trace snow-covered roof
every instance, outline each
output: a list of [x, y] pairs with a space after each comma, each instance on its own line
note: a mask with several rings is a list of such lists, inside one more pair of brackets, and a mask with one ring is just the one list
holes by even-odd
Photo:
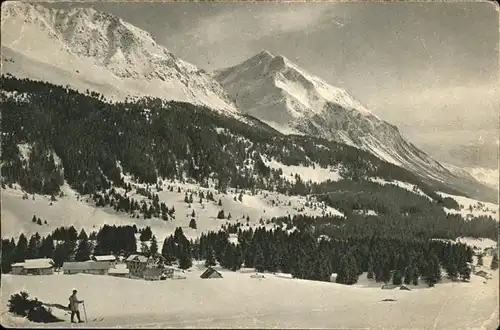
[[134, 255], [130, 255], [126, 260], [127, 262], [136, 260], [140, 262], [147, 262], [148, 260], [148, 258], [144, 256], [140, 255], [132, 254]]
[[91, 261], [87, 261], [83, 262], [64, 262], [63, 267], [62, 265], [63, 270], [90, 270], [90, 269], [94, 270], [109, 269], [109, 264], [105, 262]]
[[109, 270], [109, 274], [129, 274], [129, 269], [125, 268], [110, 268]]
[[38, 259], [26, 259], [23, 264], [24, 269], [36, 269], [51, 268], [54, 266], [54, 262], [52, 259], [48, 258], [42, 258]]
[[20, 267], [24, 266], [24, 263], [20, 262], [21, 263], [15, 263], [10, 266], [12, 267]]
[[113, 255], [102, 255], [100, 256], [94, 256], [93, 258], [97, 261], [116, 261], [116, 257]]

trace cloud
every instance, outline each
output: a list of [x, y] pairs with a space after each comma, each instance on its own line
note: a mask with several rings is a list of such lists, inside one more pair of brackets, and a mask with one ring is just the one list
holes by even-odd
[[[330, 17], [332, 10], [332, 6], [317, 5], [291, 6], [289, 4], [273, 5], [262, 5], [256, 6], [246, 6], [244, 10], [239, 6], [226, 6], [229, 9], [215, 15], [198, 18], [194, 26], [187, 30], [181, 31], [181, 35], [173, 35], [166, 37], [170, 40], [174, 39], [195, 41], [197, 47], [204, 47], [235, 42], [239, 43], [243, 41], [249, 42], [272, 36], [286, 33], [307, 32], [316, 29]], [[335, 22], [340, 25], [342, 22], [339, 17]]]

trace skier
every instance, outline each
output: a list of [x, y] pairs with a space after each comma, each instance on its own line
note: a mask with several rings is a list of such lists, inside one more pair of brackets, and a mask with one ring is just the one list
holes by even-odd
[[70, 301], [69, 307], [71, 311], [71, 323], [77, 323], [75, 322], [74, 321], [74, 316], [76, 315], [78, 319], [78, 323], [82, 323], [83, 322], [80, 317], [80, 314], [78, 306], [79, 304], [84, 302], [84, 300], [78, 300], [77, 295], [76, 297], [77, 291], [76, 289], [73, 289], [73, 293], [69, 298], [69, 303]]

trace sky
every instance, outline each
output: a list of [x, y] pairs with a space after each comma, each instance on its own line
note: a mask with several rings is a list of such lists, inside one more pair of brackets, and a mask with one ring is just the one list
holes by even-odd
[[114, 14], [152, 34], [156, 40], [180, 58], [208, 71], [235, 65], [263, 50], [286, 57], [302, 68], [335, 86], [343, 88], [381, 118], [397, 126], [410, 141], [439, 160], [462, 166], [498, 167], [499, 103], [498, 75], [499, 71], [499, 13], [495, 6], [487, 2], [471, 2], [343, 3], [333, 2], [311, 3], [172, 3], [137, 2], [128, 4], [96, 3], [85, 5]]

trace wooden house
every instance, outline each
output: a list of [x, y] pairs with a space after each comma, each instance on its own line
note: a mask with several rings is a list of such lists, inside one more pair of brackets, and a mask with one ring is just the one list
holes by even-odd
[[11, 271], [12, 274], [15, 275], [23, 275], [24, 271], [24, 263], [20, 262], [22, 263], [15, 263], [11, 265], [12, 270]]
[[16, 272], [25, 275], [52, 275], [54, 271], [54, 261], [49, 258], [41, 258], [39, 259], [26, 259], [22, 265], [22, 271], [20, 268], [20, 263], [16, 264]]
[[98, 275], [107, 275], [109, 270], [109, 265], [107, 262], [87, 261], [82, 262], [64, 262], [63, 266], [62, 266], [64, 274], [76, 274], [80, 273]]
[[142, 255], [132, 254], [125, 260], [126, 266], [127, 267], [129, 271], [131, 276], [138, 277], [142, 278], [143, 276], [144, 270], [149, 267], [152, 267], [152, 261], [146, 257]]
[[162, 269], [157, 267], [147, 267], [143, 272], [143, 278], [146, 280], [160, 280], [160, 278], [162, 274]]
[[128, 268], [124, 267], [117, 267], [113, 268], [110, 268], [108, 271], [108, 275], [118, 277], [128, 277], [130, 276], [130, 272]]
[[115, 256], [113, 255], [100, 255], [98, 256], [94, 256], [91, 258], [93, 261], [102, 262], [106, 262], [109, 264], [109, 268], [113, 268], [116, 266], [117, 260]]
[[219, 278], [223, 278], [221, 273], [220, 273], [216, 270], [210, 267], [208, 268], [207, 268], [205, 272], [200, 276], [203, 279], [210, 279]]

